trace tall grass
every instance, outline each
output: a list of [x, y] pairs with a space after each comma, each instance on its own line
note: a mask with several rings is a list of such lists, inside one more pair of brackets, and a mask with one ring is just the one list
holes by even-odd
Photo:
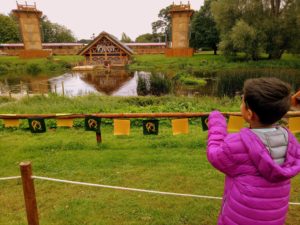
[[218, 82], [216, 83], [217, 87], [216, 89], [217, 91], [216, 95], [220, 96], [224, 96], [224, 95], [232, 97], [238, 92], [242, 91], [244, 81], [249, 78], [268, 77], [275, 77], [280, 79], [290, 84], [294, 91], [298, 90], [300, 86], [300, 70], [290, 69], [283, 69], [266, 68], [262, 69], [258, 68], [254, 68], [250, 69], [241, 69], [227, 70], [218, 72], [216, 77]]
[[137, 91], [138, 95], [144, 96], [149, 95], [159, 96], [164, 95], [171, 93], [173, 84], [171, 80], [165, 75], [156, 73], [152, 73], [149, 77], [143, 76], [139, 76], [138, 81], [137, 87]]

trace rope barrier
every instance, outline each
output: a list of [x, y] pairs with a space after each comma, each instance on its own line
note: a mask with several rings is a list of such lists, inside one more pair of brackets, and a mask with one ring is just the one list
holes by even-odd
[[[100, 184], [96, 184], [92, 183], [82, 182], [67, 180], [53, 178], [38, 176], [31, 176], [32, 178], [42, 180], [52, 181], [61, 183], [65, 183], [72, 184], [88, 186], [106, 188], [111, 189], [122, 190], [138, 192], [150, 193], [164, 195], [168, 195], [185, 197], [189, 197], [207, 199], [222, 200], [222, 197], [220, 197], [201, 195], [189, 194], [170, 192], [166, 192], [151, 190], [142, 189], [132, 188], [117, 186], [106, 185]], [[300, 202], [289, 202], [290, 205], [300, 205]]]
[[10, 177], [6, 177], [0, 178], [0, 181], [7, 180], [19, 179], [22, 177], [20, 176], [14, 176]]

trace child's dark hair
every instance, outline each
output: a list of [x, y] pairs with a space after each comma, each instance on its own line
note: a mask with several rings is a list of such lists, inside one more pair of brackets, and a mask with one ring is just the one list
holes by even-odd
[[286, 113], [290, 107], [290, 93], [291, 89], [290, 85], [276, 78], [257, 78], [255, 79], [249, 79], [245, 81], [243, 91], [244, 95], [244, 99], [246, 106], [252, 110], [258, 116], [261, 123], [266, 125], [270, 125], [281, 119]]

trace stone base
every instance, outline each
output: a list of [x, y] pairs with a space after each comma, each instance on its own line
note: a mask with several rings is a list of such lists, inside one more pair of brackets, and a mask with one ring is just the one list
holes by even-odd
[[52, 56], [52, 50], [50, 49], [46, 49], [42, 50], [24, 50], [20, 51], [19, 56], [19, 57], [24, 59], [33, 58], [46, 58], [50, 56]]
[[167, 48], [165, 51], [165, 56], [170, 57], [192, 57], [194, 52], [194, 49], [192, 48]]

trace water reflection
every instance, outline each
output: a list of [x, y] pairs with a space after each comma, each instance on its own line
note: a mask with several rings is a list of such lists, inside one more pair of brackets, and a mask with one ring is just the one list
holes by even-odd
[[137, 81], [139, 76], [143, 76], [151, 73], [143, 72], [138, 72], [130, 73], [125, 70], [113, 70], [109, 71], [94, 71], [78, 72], [66, 73], [60, 76], [49, 78], [45, 76], [25, 76], [21, 78], [10, 78], [0, 79], [0, 94], [4, 95], [8, 93], [19, 94], [23, 95], [30, 94], [55, 93], [62, 95], [63, 94], [67, 96], [76, 96], [85, 95], [91, 93], [96, 93], [100, 95], [121, 96], [137, 96]]

